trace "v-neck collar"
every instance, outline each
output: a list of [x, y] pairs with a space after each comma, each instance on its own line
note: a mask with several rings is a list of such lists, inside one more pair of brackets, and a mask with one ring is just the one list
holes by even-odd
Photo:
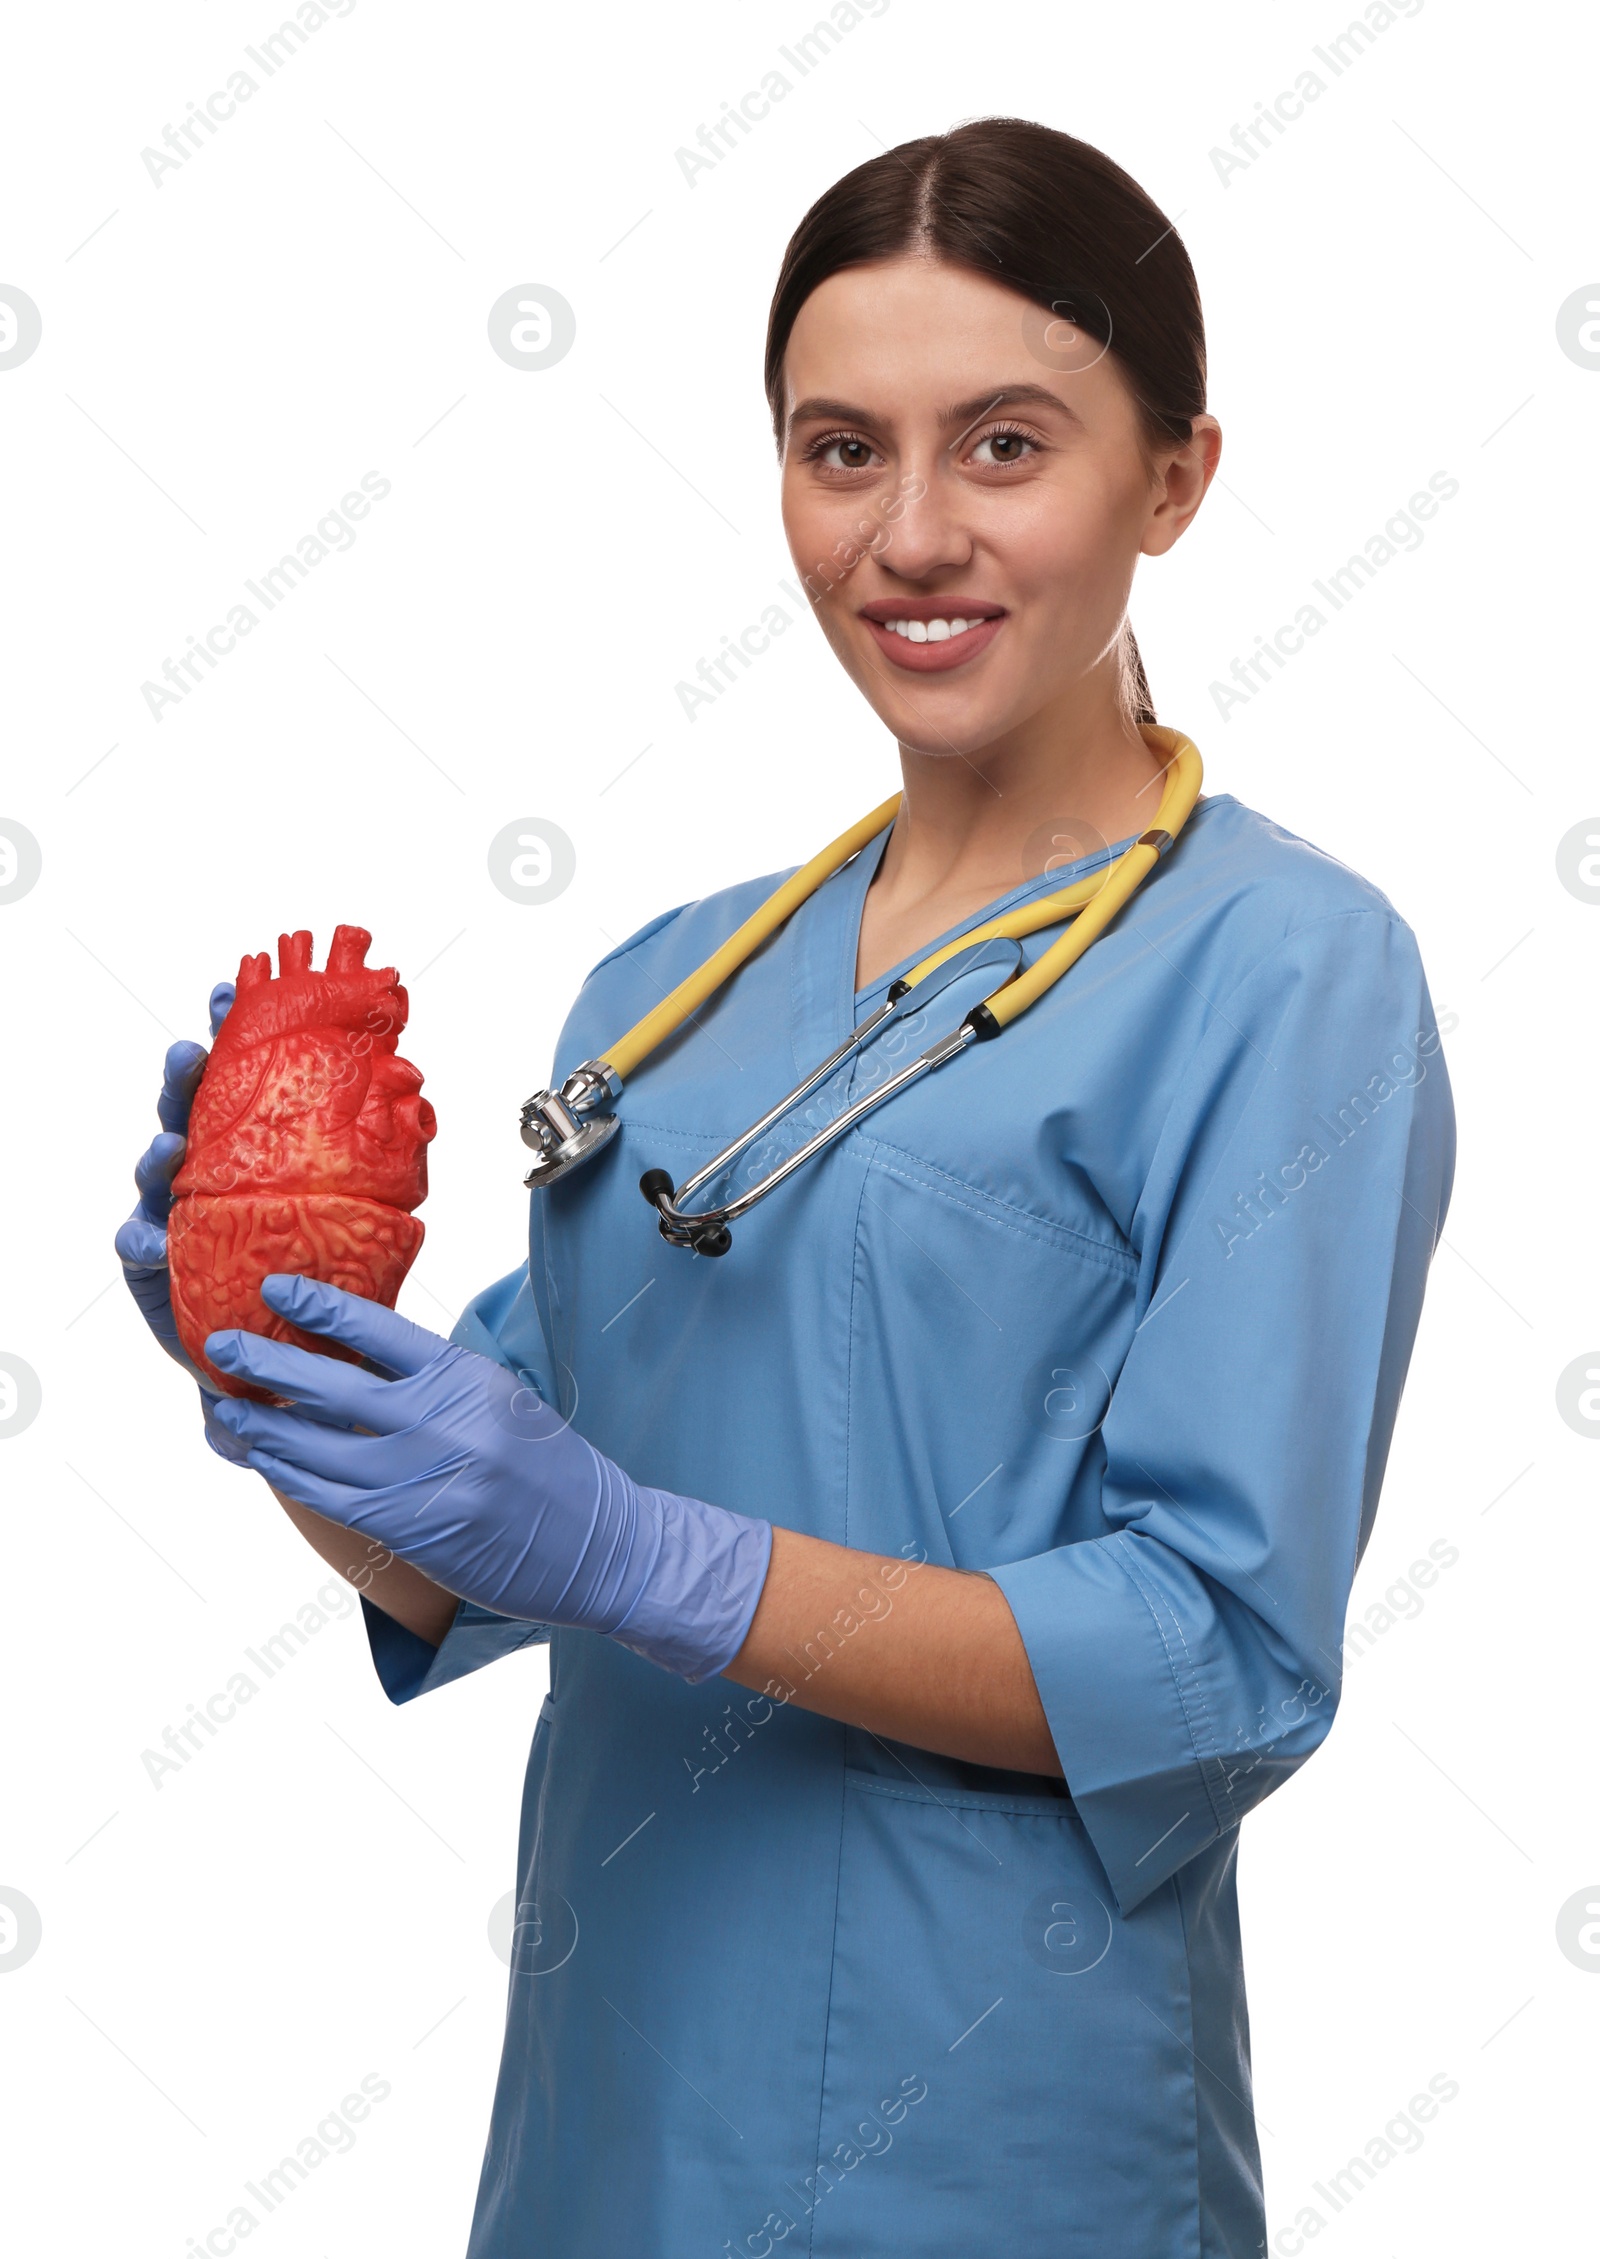
[[793, 1039], [797, 1078], [810, 1073], [817, 1063], [846, 1039], [855, 1025], [854, 978], [865, 893], [879, 866], [891, 825], [887, 825], [860, 852], [822, 885], [793, 921], [796, 943], [792, 963]]
[[[855, 975], [865, 898], [886, 848], [892, 822], [817, 891], [796, 923], [811, 925], [806, 945], [794, 950], [792, 1023], [797, 1077], [810, 1072], [818, 1060], [844, 1041], [868, 1010], [881, 1001], [890, 983], [944, 945], [1037, 895], [1059, 891], [1118, 858], [1138, 835], [1132, 834], [1104, 849], [1022, 883], [918, 947], [865, 988], [856, 990]], [[1214, 803], [1227, 795], [1207, 795], [1196, 807], [1191, 825]]]
[[854, 988], [855, 956], [859, 956], [859, 934], [866, 893], [887, 845], [888, 829], [863, 851], [862, 862], [871, 854], [871, 867], [859, 889], [851, 940], [855, 952], [848, 973], [856, 1021], [882, 1000], [890, 984], [947, 943], [990, 922], [1015, 907], [1040, 895], [1062, 891], [1083, 877], [1115, 861], [1132, 843], [1136, 834], [1068, 864], [1061, 865], [1008, 891], [915, 949], [859, 991]]

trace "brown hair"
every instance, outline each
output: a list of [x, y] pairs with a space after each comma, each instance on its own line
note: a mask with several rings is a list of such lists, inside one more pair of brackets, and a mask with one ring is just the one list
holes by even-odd
[[[1187, 442], [1205, 405], [1206, 361], [1203, 319], [1194, 273], [1181, 241], [1161, 210], [1129, 175], [1093, 146], [1021, 118], [988, 118], [900, 145], [864, 163], [831, 186], [805, 215], [787, 247], [773, 297], [766, 344], [765, 380], [776, 433], [782, 442], [782, 363], [794, 322], [811, 292], [843, 267], [919, 254], [964, 266], [1069, 319], [1110, 350], [1137, 401], [1144, 437], [1151, 446]], [[1131, 720], [1153, 722], [1155, 715], [1136, 641], [1125, 624], [1122, 645], [1123, 695]]]

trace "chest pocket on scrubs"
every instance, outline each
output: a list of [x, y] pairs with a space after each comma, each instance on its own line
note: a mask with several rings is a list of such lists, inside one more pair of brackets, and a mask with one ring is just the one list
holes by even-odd
[[857, 1219], [851, 1331], [848, 1544], [979, 1569], [1106, 1531], [1098, 1503], [1104, 1456], [1099, 1433], [1134, 1326], [1135, 1262], [1124, 1250], [1012, 1209], [905, 1153], [881, 1146], [869, 1149]]

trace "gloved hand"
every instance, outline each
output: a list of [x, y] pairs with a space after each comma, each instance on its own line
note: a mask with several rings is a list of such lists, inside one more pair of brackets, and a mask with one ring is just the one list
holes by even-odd
[[326, 1517], [377, 1539], [449, 1591], [510, 1617], [599, 1631], [694, 1684], [723, 1670], [742, 1644], [766, 1578], [772, 1526], [697, 1500], [641, 1487], [587, 1442], [515, 1374], [412, 1323], [377, 1303], [290, 1273], [268, 1275], [260, 1291], [270, 1307], [299, 1327], [353, 1347], [392, 1378], [236, 1329], [208, 1335], [205, 1351], [218, 1367], [293, 1400], [288, 1410], [231, 1397], [212, 1402], [209, 1419], [276, 1488]]
[[[138, 1204], [116, 1235], [114, 1244], [131, 1294], [159, 1344], [205, 1388], [203, 1378], [181, 1348], [170, 1301], [166, 1226], [172, 1203], [172, 1182], [183, 1160], [191, 1106], [208, 1053], [198, 1042], [178, 1041], [168, 1049], [157, 1109], [161, 1130], [135, 1167]], [[235, 998], [235, 984], [223, 981], [212, 990], [209, 1005], [210, 1031], [214, 1040]]]

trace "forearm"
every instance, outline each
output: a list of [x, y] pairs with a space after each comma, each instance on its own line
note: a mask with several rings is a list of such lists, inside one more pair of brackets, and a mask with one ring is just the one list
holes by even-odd
[[436, 1647], [449, 1630], [459, 1599], [378, 1541], [328, 1519], [268, 1485], [293, 1524], [318, 1555], [342, 1577], [403, 1626]]
[[897, 1741], [978, 1764], [1057, 1777], [1063, 1775], [1020, 1634], [1001, 1590], [983, 1575], [866, 1553], [775, 1527], [770, 1568], [747, 1637], [723, 1675], [741, 1684]]
[[[218, 1367], [280, 1400], [267, 1405], [229, 1394], [211, 1407], [224, 1455], [258, 1469], [319, 1555], [409, 1630], [438, 1646], [456, 1613], [456, 1594], [510, 1618], [606, 1633], [696, 1686], [713, 1673], [889, 1738], [981, 1765], [1060, 1778], [1062, 1772], [1020, 1633], [1000, 1587], [982, 1575], [839, 1547], [681, 1495], [640, 1490], [504, 1365], [434, 1335], [379, 1304], [297, 1275], [270, 1274], [260, 1290], [269, 1310], [358, 1352], [361, 1366], [236, 1328], [209, 1335], [206, 1353]], [[648, 1498], [661, 1525], [657, 1543], [638, 1541]], [[429, 1512], [467, 1465], [473, 1472], [444, 1512]]]

